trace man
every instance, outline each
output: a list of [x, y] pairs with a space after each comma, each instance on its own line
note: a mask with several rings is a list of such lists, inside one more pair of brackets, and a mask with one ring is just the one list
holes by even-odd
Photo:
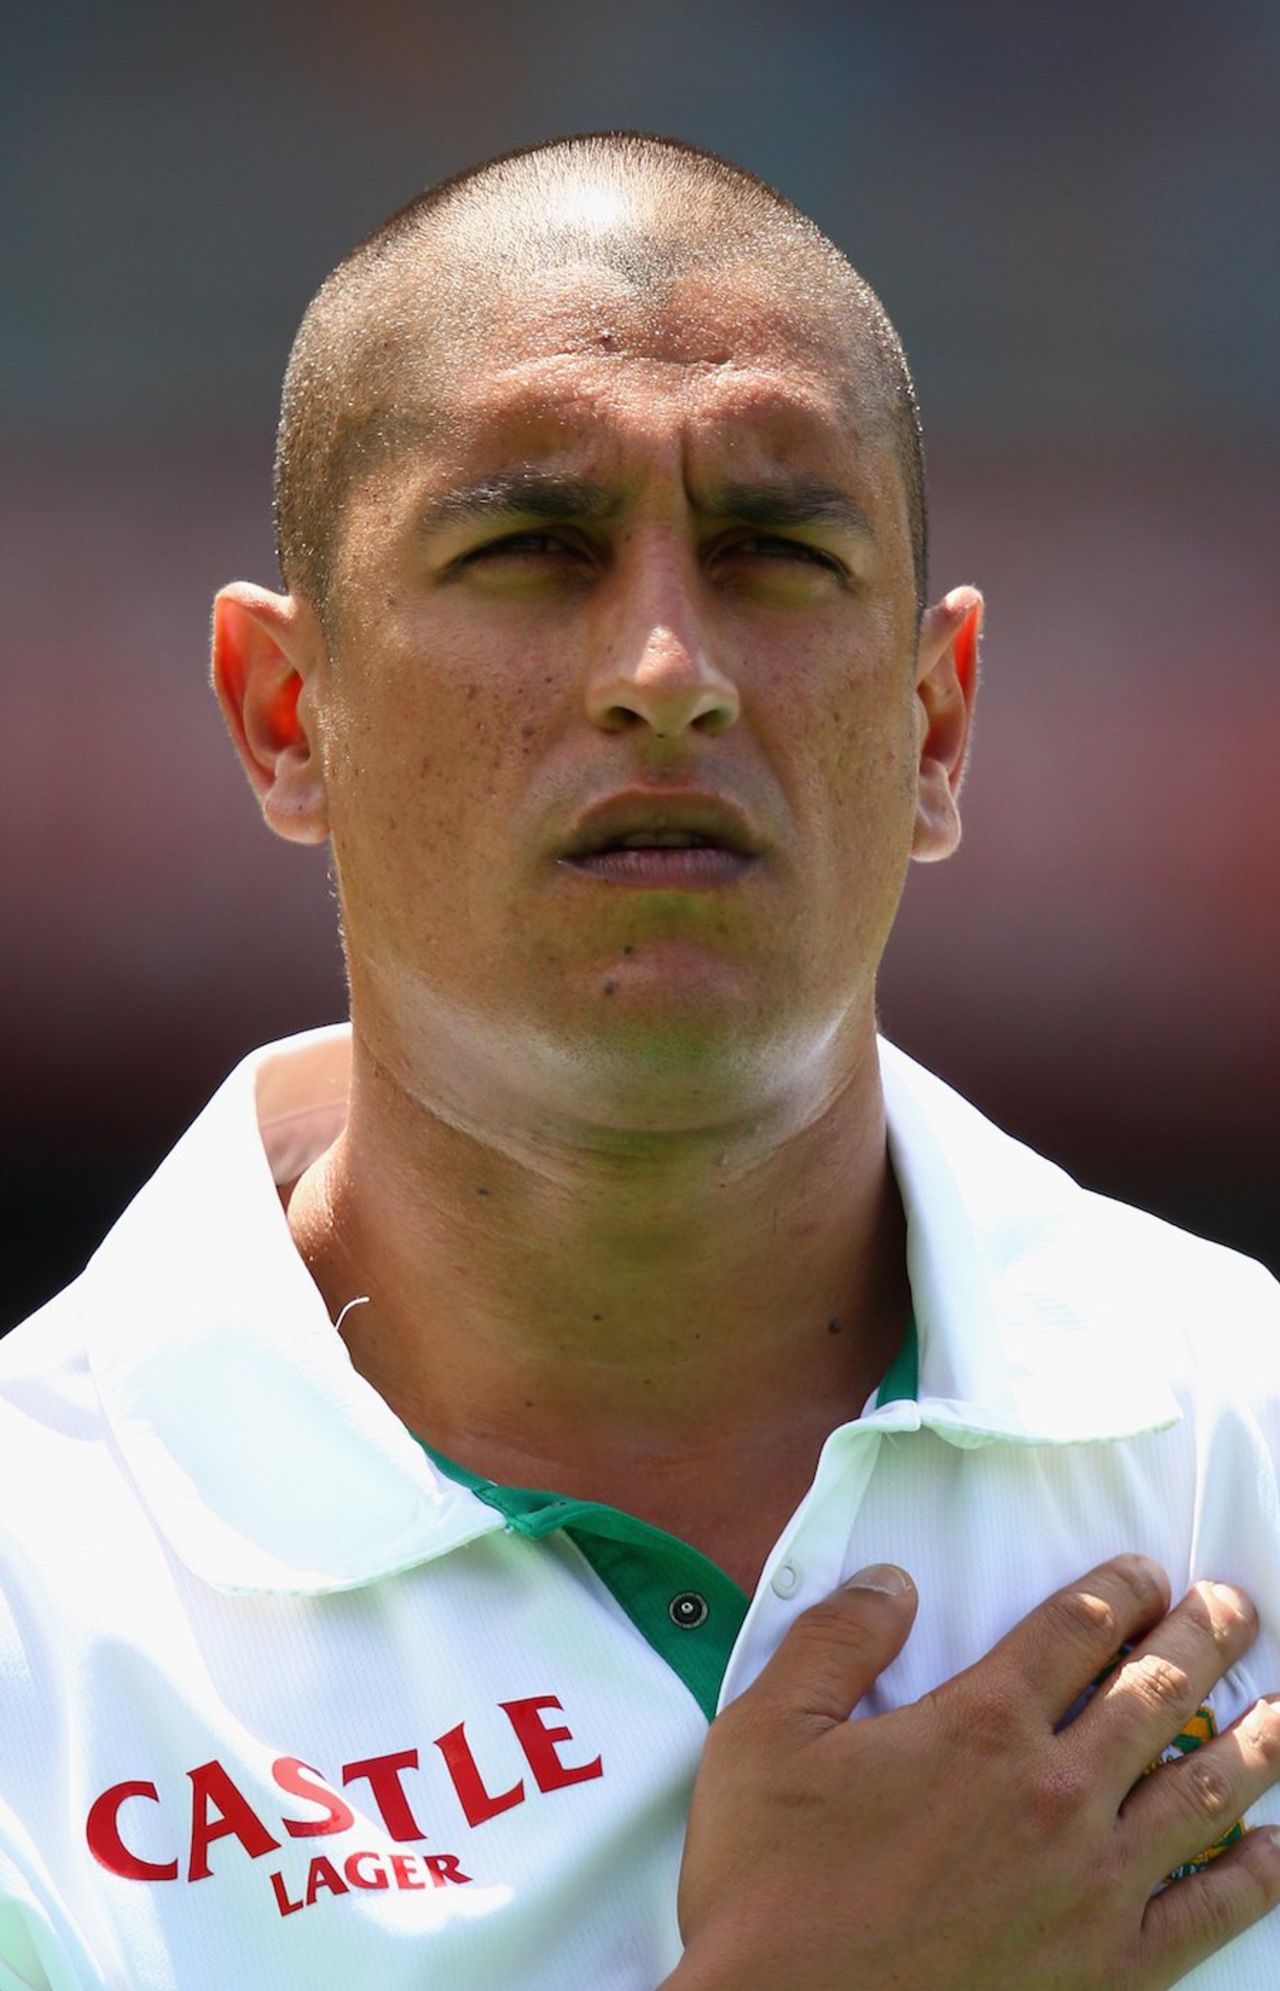
[[341, 264], [307, 312], [286, 377], [276, 496], [285, 593], [231, 586], [215, 606], [214, 685], [270, 827], [332, 848], [350, 983], [351, 1024], [259, 1052], [227, 1083], [70, 1290], [10, 1339], [0, 1389], [8, 1510], [0, 1556], [0, 1986], [340, 1985], [769, 1991], [852, 1985], [1273, 1988], [1280, 1857], [1271, 1835], [1280, 1725], [1264, 1690], [1280, 1676], [1274, 1289], [1259, 1268], [1080, 1191], [875, 1036], [875, 978], [909, 862], [951, 852], [975, 690], [980, 596], [961, 586], [928, 607], [919, 430], [901, 347], [874, 297], [812, 224], [740, 168], [674, 143], [625, 134], [563, 141], [487, 164], [412, 203]]

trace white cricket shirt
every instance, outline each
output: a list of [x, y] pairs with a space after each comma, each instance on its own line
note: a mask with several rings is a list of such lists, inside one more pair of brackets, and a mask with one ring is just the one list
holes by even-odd
[[[335, 1136], [344, 1110], [349, 1039], [345, 1027], [287, 1040], [241, 1064], [115, 1227], [80, 1279], [0, 1344], [0, 1991], [255, 1991], [375, 1986], [381, 1991], [653, 1991], [681, 1954], [674, 1906], [687, 1803], [711, 1712], [750, 1685], [796, 1613], [870, 1561], [905, 1564], [921, 1590], [917, 1629], [863, 1711], [907, 1702], [980, 1656], [1047, 1591], [1114, 1552], [1137, 1547], [1162, 1561], [1177, 1592], [1198, 1575], [1242, 1583], [1262, 1612], [1260, 1639], [1214, 1692], [1202, 1734], [1280, 1684], [1280, 1302], [1262, 1267], [1080, 1189], [888, 1044], [881, 1051], [893, 1162], [906, 1208], [916, 1338], [869, 1406], [834, 1433], [750, 1600], [696, 1551], [610, 1509], [482, 1482], [434, 1459], [355, 1370], [291, 1241], [277, 1192]], [[1273, 1919], [1192, 1975], [1196, 1991], [1274, 1991], [1280, 1980], [1280, 1919]], [[999, 1859], [991, 1840], [955, 1847], [957, 1861]], [[1252, 1818], [1280, 1823], [1274, 1796]]]

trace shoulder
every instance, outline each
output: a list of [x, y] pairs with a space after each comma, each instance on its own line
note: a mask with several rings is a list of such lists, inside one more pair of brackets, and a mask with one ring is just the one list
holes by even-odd
[[1199, 1309], [1205, 1302], [1233, 1303], [1246, 1318], [1260, 1314], [1280, 1326], [1280, 1283], [1262, 1263], [1230, 1247], [1181, 1228], [1144, 1210], [1075, 1185], [1075, 1218], [1082, 1234], [1112, 1261], [1124, 1255], [1137, 1276], [1150, 1280], [1154, 1289], [1178, 1311], [1187, 1305]]
[[1280, 1446], [1280, 1284], [1263, 1264], [1237, 1251], [1180, 1228], [1142, 1210], [1080, 1188], [1075, 1220], [1066, 1237], [1099, 1256], [1118, 1289], [1129, 1296], [1129, 1307], [1153, 1359], [1161, 1363], [1186, 1413], [1242, 1419], [1248, 1427], [1266, 1429], [1273, 1454]]
[[1139, 1364], [1181, 1394], [1208, 1379], [1228, 1389], [1244, 1383], [1280, 1402], [1280, 1285], [1262, 1264], [1140, 1209], [1085, 1188], [1062, 1167], [999, 1127], [962, 1095], [894, 1047], [880, 1044], [891, 1148], [923, 1272], [942, 1296], [967, 1282], [973, 1297], [963, 1327], [978, 1333], [982, 1311], [999, 1316], [1007, 1352], [1021, 1350], [1049, 1362], [1056, 1345], [1098, 1361], [1105, 1375]]

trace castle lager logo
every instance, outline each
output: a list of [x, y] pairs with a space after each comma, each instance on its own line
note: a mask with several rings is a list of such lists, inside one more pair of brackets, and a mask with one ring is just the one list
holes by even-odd
[[[181, 1809], [163, 1806], [156, 1782], [143, 1776], [114, 1783], [93, 1800], [85, 1822], [87, 1844], [100, 1865], [119, 1877], [143, 1883], [197, 1882], [215, 1875], [211, 1850], [224, 1840], [234, 1842], [240, 1859], [261, 1860], [298, 1840], [340, 1838], [370, 1824], [344, 1792], [375, 1812], [390, 1844], [345, 1846], [314, 1853], [305, 1871], [294, 1875], [283, 1865], [264, 1870], [279, 1914], [284, 1917], [351, 1890], [406, 1890], [469, 1885], [466, 1857], [456, 1851], [402, 1852], [392, 1848], [429, 1840], [421, 1815], [421, 1754], [416, 1746], [348, 1761], [333, 1778], [294, 1755], [278, 1755], [265, 1777], [238, 1779], [217, 1757], [184, 1771], [188, 1786]], [[496, 1789], [460, 1722], [430, 1743], [443, 1765], [455, 1808], [451, 1825], [473, 1831], [528, 1800], [531, 1790], [545, 1794], [603, 1776], [601, 1755], [584, 1759], [569, 1727], [554, 1716], [564, 1711], [558, 1696], [546, 1694], [497, 1703], [528, 1771]], [[139, 1849], [138, 1821], [142, 1805], [157, 1806], [171, 1834], [168, 1856], [147, 1858]], [[273, 1800], [269, 1809], [259, 1787], [266, 1781]]]

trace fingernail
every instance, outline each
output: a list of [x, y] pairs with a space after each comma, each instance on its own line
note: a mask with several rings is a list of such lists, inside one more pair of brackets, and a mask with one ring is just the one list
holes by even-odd
[[1214, 1581], [1211, 1586], [1215, 1600], [1238, 1619], [1242, 1619], [1251, 1615], [1252, 1608], [1248, 1598], [1237, 1588], [1230, 1584]]
[[864, 1589], [892, 1596], [902, 1596], [915, 1588], [909, 1574], [898, 1566], [885, 1564], [874, 1564], [845, 1579], [842, 1587], [846, 1589]]

